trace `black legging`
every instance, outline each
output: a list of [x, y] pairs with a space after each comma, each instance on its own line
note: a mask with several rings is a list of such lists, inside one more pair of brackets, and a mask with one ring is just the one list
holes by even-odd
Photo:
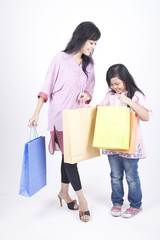
[[[74, 164], [64, 163], [64, 154], [62, 154], [61, 171], [61, 182], [64, 183], [69, 184], [70, 182], [72, 186], [74, 190], [74, 191], [78, 191], [81, 190], [82, 187], [77, 166], [77, 164]], [[56, 131], [55, 133], [55, 142], [59, 145], [57, 136], [56, 135]]]

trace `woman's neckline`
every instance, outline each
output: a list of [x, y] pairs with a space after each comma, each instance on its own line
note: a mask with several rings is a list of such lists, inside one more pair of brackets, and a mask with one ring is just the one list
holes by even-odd
[[82, 57], [81, 60], [79, 62], [79, 64], [73, 54], [71, 54], [72, 57], [76, 65], [79, 67], [82, 65]]

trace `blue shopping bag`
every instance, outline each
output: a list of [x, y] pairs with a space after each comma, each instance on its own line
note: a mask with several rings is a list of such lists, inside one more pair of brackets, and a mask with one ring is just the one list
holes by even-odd
[[32, 127], [30, 131], [30, 140], [32, 134], [34, 139], [29, 141], [30, 142], [25, 143], [23, 159], [21, 177], [20, 184], [19, 195], [30, 197], [40, 190], [41, 189], [46, 185], [46, 156], [45, 141], [45, 137], [40, 136], [39, 138], [35, 127]]

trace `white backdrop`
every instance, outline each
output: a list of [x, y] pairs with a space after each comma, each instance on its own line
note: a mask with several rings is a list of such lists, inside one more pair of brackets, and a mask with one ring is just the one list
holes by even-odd
[[[159, 31], [160, 27], [160, 4], [158, 0], [90, 0], [84, 1], [66, 0], [31, 0], [1, 0], [0, 5], [0, 28], [1, 32], [0, 57], [0, 68], [1, 96], [0, 107], [1, 111], [0, 158], [0, 195], [17, 195], [19, 186], [21, 167], [23, 154], [24, 144], [28, 139], [29, 135], [28, 122], [34, 111], [37, 101], [37, 95], [43, 83], [47, 69], [53, 56], [58, 52], [64, 49], [71, 36], [72, 32], [79, 23], [83, 21], [93, 21], [99, 28], [102, 34], [94, 53], [96, 80], [95, 90], [92, 105], [99, 103], [105, 95], [107, 88], [105, 77], [106, 72], [109, 66], [116, 63], [121, 63], [125, 64], [135, 79], [138, 85], [146, 95], [150, 104], [153, 108], [154, 114], [150, 122], [142, 122], [142, 126], [144, 141], [148, 156], [146, 160], [141, 160], [139, 166], [145, 200], [149, 206], [160, 201], [159, 183], [160, 179], [159, 170], [160, 166], [159, 153], [159, 122], [160, 118], [159, 103], [159, 75], [160, 35]], [[92, 191], [95, 195], [100, 189], [104, 190], [106, 183], [110, 186], [109, 171], [109, 166], [106, 157], [102, 157], [84, 162], [79, 164], [81, 175], [87, 192], [87, 180], [90, 184], [96, 176], [96, 186]], [[60, 154], [58, 153], [54, 156], [50, 156], [47, 152], [48, 176], [48, 181], [57, 192], [60, 186], [59, 162]], [[47, 118], [48, 104], [46, 104], [41, 111], [38, 130], [39, 135], [46, 135], [47, 141], [49, 137], [47, 130]], [[110, 189], [108, 189], [108, 194], [110, 194]]]

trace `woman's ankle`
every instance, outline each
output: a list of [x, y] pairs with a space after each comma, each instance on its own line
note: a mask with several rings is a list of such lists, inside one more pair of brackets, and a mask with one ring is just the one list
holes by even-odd
[[88, 204], [85, 198], [85, 197], [81, 198], [78, 198], [79, 202], [79, 207], [81, 211], [88, 211]]
[[72, 201], [72, 199], [69, 194], [68, 192], [61, 190], [60, 191], [58, 195], [64, 200], [64, 201], [68, 203]]
[[80, 211], [88, 211], [88, 206], [87, 201], [83, 193], [82, 189], [78, 191], [76, 191], [76, 193], [78, 198], [79, 206]]

